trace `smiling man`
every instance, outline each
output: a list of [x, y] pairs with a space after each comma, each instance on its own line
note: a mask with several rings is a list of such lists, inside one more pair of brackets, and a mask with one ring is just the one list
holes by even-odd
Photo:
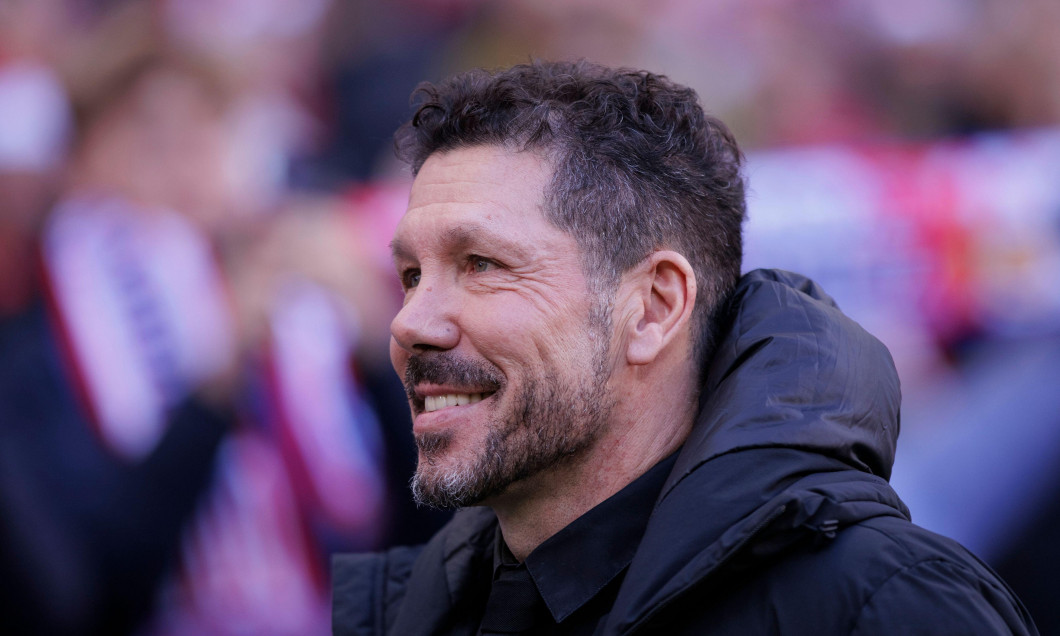
[[[497, 514], [506, 546], [521, 560], [542, 542], [680, 447], [692, 423], [695, 386], [688, 325], [696, 293], [691, 265], [677, 252], [660, 250], [629, 272], [611, 293], [597, 295], [585, 272], [577, 240], [546, 219], [544, 199], [551, 174], [548, 161], [537, 152], [490, 145], [433, 153], [419, 169], [408, 210], [393, 239], [396, 264], [406, 292], [405, 305], [392, 324], [392, 360], [408, 387], [421, 463], [411, 485], [418, 502], [445, 508], [487, 503]], [[670, 393], [672, 401], [643, 400], [644, 396]]]
[[461, 510], [426, 546], [335, 558], [334, 629], [336, 634], [1035, 633], [1032, 621], [1002, 581], [959, 545], [910, 524], [906, 508], [887, 484], [898, 430], [899, 383], [886, 348], [847, 318], [815, 284], [789, 273], [758, 271], [740, 278], [744, 193], [740, 151], [723, 124], [703, 114], [694, 92], [657, 75], [579, 63], [532, 63], [493, 73], [473, 71], [421, 90], [423, 101], [414, 119], [397, 133], [398, 150], [416, 175], [408, 207], [391, 244], [406, 300], [392, 324], [391, 358], [407, 389], [420, 461], [411, 488], [419, 504]]

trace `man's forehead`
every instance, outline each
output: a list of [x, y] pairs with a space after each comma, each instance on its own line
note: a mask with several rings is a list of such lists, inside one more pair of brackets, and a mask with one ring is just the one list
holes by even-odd
[[521, 235], [529, 238], [546, 230], [542, 225], [551, 225], [544, 216], [544, 193], [552, 172], [546, 163], [534, 153], [513, 151], [497, 146], [479, 146], [434, 153], [424, 164], [413, 183], [407, 211], [397, 226], [391, 248], [395, 257], [409, 256], [425, 242], [442, 244], [454, 248]]
[[505, 195], [512, 195], [515, 200], [531, 202], [541, 198], [552, 176], [551, 163], [537, 152], [512, 149], [496, 145], [483, 145], [452, 149], [431, 154], [421, 167], [413, 181], [409, 204], [410, 209], [431, 200], [448, 198], [471, 199], [490, 197], [503, 199]]

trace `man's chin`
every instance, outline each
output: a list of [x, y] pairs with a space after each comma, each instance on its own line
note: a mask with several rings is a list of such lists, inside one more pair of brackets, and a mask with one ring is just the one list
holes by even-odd
[[481, 505], [488, 495], [482, 492], [481, 484], [477, 480], [473, 470], [445, 470], [436, 465], [423, 466], [421, 462], [421, 467], [413, 477], [410, 486], [414, 500], [418, 506], [445, 510], [449, 510], [472, 506]]

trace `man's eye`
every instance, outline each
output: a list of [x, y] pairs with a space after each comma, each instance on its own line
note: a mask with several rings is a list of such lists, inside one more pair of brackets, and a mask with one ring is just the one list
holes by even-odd
[[408, 269], [401, 276], [404, 289], [409, 289], [417, 287], [420, 281], [421, 273], [419, 269]]
[[476, 273], [481, 273], [487, 271], [495, 265], [490, 260], [480, 257], [472, 257], [471, 262], [472, 270]]

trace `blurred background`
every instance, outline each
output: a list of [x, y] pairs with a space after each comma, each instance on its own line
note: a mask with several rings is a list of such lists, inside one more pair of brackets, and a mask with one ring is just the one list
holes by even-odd
[[1060, 6], [1055, 0], [556, 0], [0, 0], [0, 631], [6, 634], [269, 635], [329, 633], [328, 558], [331, 553], [423, 541], [446, 517], [412, 508], [406, 485], [414, 463], [405, 398], [387, 358], [388, 323], [401, 301], [386, 244], [408, 196], [408, 175], [393, 159], [391, 134], [411, 113], [408, 96], [416, 84], [474, 66], [494, 67], [540, 58], [579, 58], [658, 71], [697, 90], [706, 109], [730, 124], [748, 155], [750, 194], [745, 268], [778, 267], [809, 274], [833, 294], [843, 309], [890, 345], [903, 381], [902, 434], [893, 482], [920, 524], [960, 539], [1000, 572], [1028, 604], [1043, 633], [1060, 633], [1055, 572], [1060, 558], [1060, 292]]

